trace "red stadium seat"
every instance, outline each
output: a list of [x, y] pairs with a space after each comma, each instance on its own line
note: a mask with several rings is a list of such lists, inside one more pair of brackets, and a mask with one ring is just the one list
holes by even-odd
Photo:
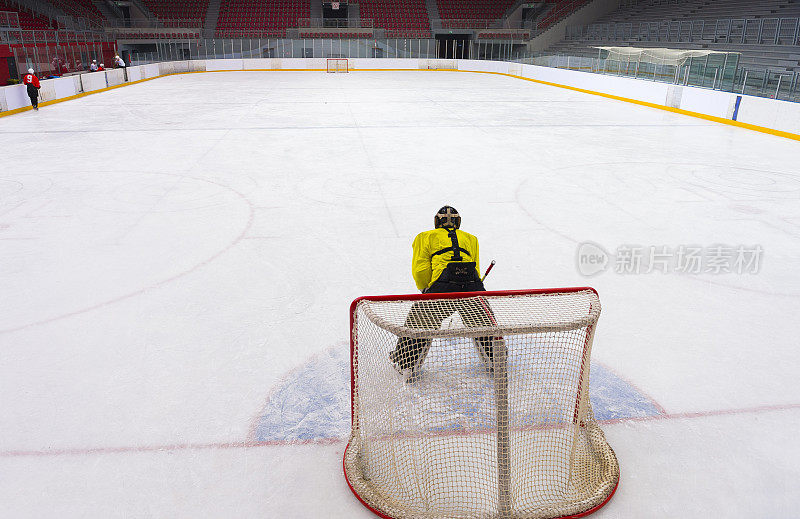
[[427, 38], [431, 36], [430, 23], [424, 0], [413, 0], [398, 2], [387, 0], [359, 0], [360, 15], [362, 19], [373, 19], [375, 27], [386, 29], [386, 35], [391, 38], [414, 37], [422, 37]]
[[0, 11], [5, 11], [16, 12], [18, 15], [20, 27], [25, 30], [47, 30], [52, 28], [49, 20], [45, 18], [36, 16], [28, 12], [22, 11], [14, 4], [8, 3], [3, 0], [0, 0]]
[[200, 27], [204, 23], [206, 14], [208, 7], [208, 0], [142, 0], [146, 7], [158, 18], [162, 20], [190, 20], [196, 22]]
[[220, 37], [228, 37], [235, 31], [242, 29], [241, 33], [242, 37], [285, 37], [287, 28], [297, 27], [299, 18], [308, 18], [310, 14], [310, 0], [271, 0], [267, 2], [259, 0], [222, 0], [220, 8], [220, 15], [217, 26], [216, 35]]

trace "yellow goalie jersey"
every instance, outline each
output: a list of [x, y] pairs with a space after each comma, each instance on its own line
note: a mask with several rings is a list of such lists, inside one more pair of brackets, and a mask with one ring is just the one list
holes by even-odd
[[[423, 232], [417, 235], [413, 243], [412, 274], [418, 289], [423, 290], [427, 289], [438, 279], [449, 263], [454, 261], [453, 241], [452, 241], [447, 228], [439, 228]], [[475, 262], [476, 272], [480, 278], [479, 251], [478, 238], [464, 231], [456, 229], [457, 242], [460, 249], [461, 261], [466, 262]]]

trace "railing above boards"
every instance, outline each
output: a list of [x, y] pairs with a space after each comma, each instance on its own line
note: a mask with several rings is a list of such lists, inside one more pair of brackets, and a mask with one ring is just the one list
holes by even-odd
[[9, 11], [0, 11], [0, 28], [17, 29], [21, 28], [19, 21], [18, 13]]
[[489, 19], [434, 19], [432, 22], [432, 29], [463, 29], [470, 30], [493, 29], [533, 29], [533, 24], [520, 21]]
[[203, 21], [196, 19], [164, 19], [155, 21], [151, 20], [129, 20], [111, 25], [109, 26], [114, 29], [154, 29], [169, 28], [192, 29], [203, 29]]
[[345, 29], [349, 28], [353, 29], [368, 28], [370, 29], [374, 27], [374, 20], [370, 19], [362, 19], [358, 20], [342, 19], [308, 18], [300, 18], [298, 21], [298, 28], [340, 28]]
[[94, 41], [111, 42], [114, 40], [108, 34], [96, 31], [77, 31], [55, 30], [10, 30], [0, 29], [0, 40], [5, 44], [15, 45], [18, 44], [31, 44], [58, 45]]

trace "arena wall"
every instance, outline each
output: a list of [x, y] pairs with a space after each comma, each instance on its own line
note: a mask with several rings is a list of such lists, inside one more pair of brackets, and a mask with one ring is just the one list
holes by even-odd
[[129, 82], [135, 82], [143, 79], [142, 74], [142, 66], [133, 66], [128, 68], [128, 78]]
[[[89, 73], [81, 74], [82, 86], [84, 92], [88, 92], [103, 89], [108, 87], [105, 73], [97, 72]], [[49, 81], [42, 81], [45, 83]]]
[[[754, 129], [800, 140], [800, 104], [706, 89], [576, 71], [506, 62], [471, 60], [455, 60], [350, 58], [348, 64], [351, 71], [368, 70], [449, 70], [465, 72], [502, 74], [657, 108], [662, 108], [722, 122], [738, 120], [739, 125], [752, 125]], [[115, 86], [178, 73], [214, 71], [273, 70], [326, 70], [326, 58], [260, 58], [256, 59], [219, 59], [179, 61], [128, 67], [126, 79], [124, 71], [118, 69], [100, 73], [85, 73], [64, 78], [42, 81], [42, 102], [56, 101], [80, 94], [99, 91]], [[24, 85], [14, 85], [0, 88], [0, 115], [29, 109], [30, 105]]]
[[420, 68], [417, 59], [402, 59], [388, 58], [384, 59], [366, 58], [350, 58], [348, 61], [348, 68], [352, 70], [387, 70], [412, 70]]
[[206, 61], [206, 71], [212, 71], [243, 70], [243, 59], [211, 59]]
[[26, 88], [24, 85], [13, 85], [4, 87], [0, 90], [0, 94], [5, 98], [5, 102], [1, 103], [6, 107], [6, 110], [11, 111], [30, 106], [30, 101], [27, 95]]
[[249, 59], [243, 59], [243, 70], [267, 70], [280, 69], [280, 59], [258, 58], [253, 58]]
[[125, 70], [121, 69], [105, 70], [107, 86], [115, 86], [120, 85], [126, 82], [125, 75]]
[[207, 64], [206, 60], [192, 60], [188, 62], [189, 70], [191, 72], [195, 72], [206, 71]]
[[163, 63], [159, 63], [159, 75], [168, 75], [176, 73], [175, 70], [175, 62], [165, 62]]
[[55, 81], [41, 81], [41, 87], [39, 91], [39, 102], [42, 103], [53, 100], [58, 99], [56, 92], [55, 85]]
[[52, 80], [54, 87], [54, 91], [55, 99], [61, 99], [72, 96], [78, 93], [75, 80], [71, 77], [65, 77]]
[[160, 76], [160, 64], [150, 64], [142, 66], [142, 79], [150, 79], [155, 78]]
[[776, 101], [771, 99], [755, 97], [748, 97], [746, 101], [743, 99], [740, 107], [738, 120], [748, 122], [748, 123], [769, 128], [778, 128], [788, 132], [800, 134], [800, 115], [799, 104], [785, 101]]

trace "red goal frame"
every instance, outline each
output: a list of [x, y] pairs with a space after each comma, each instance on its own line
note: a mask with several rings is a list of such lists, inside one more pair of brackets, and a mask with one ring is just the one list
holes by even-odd
[[[350, 72], [349, 66], [350, 66], [348, 58], [327, 58], [326, 63], [326, 72], [330, 72], [330, 62], [333, 61], [344, 61], [346, 66], [345, 72]], [[334, 71], [338, 73], [338, 70]]]
[[[354, 335], [355, 319], [355, 312], [359, 303], [363, 301], [406, 301], [441, 300], [485, 296], [503, 296], [557, 294], [590, 291], [598, 295], [597, 290], [592, 287], [564, 287], [562, 288], [552, 288], [500, 291], [466, 292], [428, 294], [414, 294], [371, 296], [362, 296], [352, 301], [349, 309], [350, 351], [351, 405], [351, 426], [355, 418], [355, 366], [353, 361], [357, 351], [356, 339]], [[358, 494], [347, 476], [345, 462], [350, 444], [349, 439], [343, 455], [342, 467], [347, 484], [353, 494], [365, 507], [379, 517], [386, 519], [396, 519], [372, 507]], [[603, 502], [592, 508], [578, 514], [563, 516], [555, 519], [576, 519], [588, 516], [604, 507], [614, 496], [619, 485], [619, 479], [613, 490]], [[575, 419], [577, 419], [578, 410], [576, 406]], [[582, 378], [583, 374], [583, 366], [580, 373]], [[588, 346], [588, 338], [584, 348]]]

